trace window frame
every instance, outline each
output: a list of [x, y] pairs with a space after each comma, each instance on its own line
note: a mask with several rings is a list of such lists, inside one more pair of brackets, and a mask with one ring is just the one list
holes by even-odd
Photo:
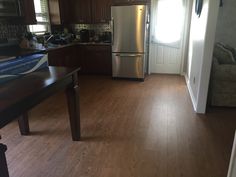
[[[27, 26], [27, 30], [32, 33], [33, 33], [38, 36], [43, 35], [48, 32], [51, 32], [51, 24], [50, 19], [49, 8], [49, 4], [48, 0], [45, 0], [47, 5], [46, 9], [46, 13], [38, 13], [37, 14], [36, 9], [35, 7], [35, 12], [37, 23], [33, 25], [29, 25]], [[35, 25], [42, 25], [46, 26], [47, 30], [45, 31], [37, 31], [37, 32], [32, 30], [31, 32], [30, 26], [34, 26]], [[46, 17], [47, 22], [46, 20], [46, 22], [39, 21], [38, 22], [37, 17]], [[35, 6], [35, 3], [34, 4]]]

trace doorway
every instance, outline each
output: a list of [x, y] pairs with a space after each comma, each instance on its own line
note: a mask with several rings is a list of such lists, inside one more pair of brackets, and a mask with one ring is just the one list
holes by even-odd
[[181, 74], [184, 72], [184, 64], [187, 59], [187, 55], [189, 31], [190, 22], [191, 6], [191, 2], [184, 0], [152, 0], [151, 19], [151, 26], [150, 63], [150, 73]]

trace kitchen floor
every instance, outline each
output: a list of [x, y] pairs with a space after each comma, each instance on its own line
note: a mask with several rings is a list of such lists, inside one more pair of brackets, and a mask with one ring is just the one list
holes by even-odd
[[81, 92], [81, 114], [82, 140], [76, 143], [71, 140], [66, 101], [63, 93], [57, 94], [35, 108], [30, 113], [30, 120], [31, 136], [20, 136], [16, 121], [1, 129], [2, 141], [8, 146], [7, 157], [11, 177], [226, 177], [236, 124], [236, 109], [218, 108], [210, 109], [208, 115], [198, 115], [194, 113], [186, 85], [183, 77], [167, 75], [152, 75], [143, 82], [137, 82], [121, 80], [113, 80], [105, 76], [80, 76]]

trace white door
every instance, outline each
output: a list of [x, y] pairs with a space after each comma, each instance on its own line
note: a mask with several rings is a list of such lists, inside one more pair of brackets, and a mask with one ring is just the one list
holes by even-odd
[[187, 24], [189, 20], [188, 11], [188, 2], [185, 0], [152, 0], [152, 12], [151, 35], [150, 54], [149, 52], [150, 60], [150, 72], [153, 73], [181, 74], [183, 71], [183, 63], [185, 55], [186, 37], [187, 37], [186, 32], [189, 29]]
[[181, 66], [182, 58], [181, 51], [182, 53], [182, 48], [174, 48], [157, 44], [151, 44], [150, 47], [150, 59], [151, 63], [150, 67], [151, 73], [161, 73], [176, 74], [180, 74], [181, 72]]

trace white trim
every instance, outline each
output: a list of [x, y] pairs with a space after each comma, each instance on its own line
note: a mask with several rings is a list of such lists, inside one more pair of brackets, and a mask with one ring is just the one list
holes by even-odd
[[236, 171], [236, 132], [235, 135], [234, 143], [232, 151], [231, 159], [229, 167], [229, 169], [227, 177], [235, 177], [236, 173], [235, 175]]
[[190, 84], [189, 80], [186, 74], [184, 75], [187, 86], [189, 92], [193, 107], [195, 112], [197, 112], [197, 103], [196, 105], [197, 102], [196, 101], [191, 87]]
[[182, 76], [186, 75], [185, 74], [185, 69], [187, 72], [187, 63], [186, 66], [184, 66], [188, 59], [189, 40], [190, 35], [190, 31], [191, 23], [192, 13], [193, 1], [186, 0], [188, 1], [184, 2], [186, 3], [186, 13], [185, 20], [186, 22], [184, 23], [183, 36], [183, 43], [181, 55], [181, 66], [180, 71]]

